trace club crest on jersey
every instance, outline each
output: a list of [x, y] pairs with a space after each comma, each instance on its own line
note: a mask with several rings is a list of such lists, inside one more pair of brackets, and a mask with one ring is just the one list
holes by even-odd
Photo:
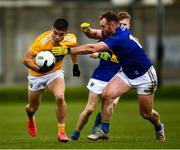
[[123, 31], [127, 28], [123, 25], [120, 26], [120, 27], [122, 30]]
[[91, 87], [95, 85], [94, 81], [93, 83], [92, 81], [90, 85]]
[[29, 87], [32, 88], [33, 88], [33, 84], [29, 83]]

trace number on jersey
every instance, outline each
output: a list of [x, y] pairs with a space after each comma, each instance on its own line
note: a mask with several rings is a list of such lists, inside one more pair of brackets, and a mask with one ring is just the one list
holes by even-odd
[[135, 38], [131, 35], [129, 35], [130, 40], [132, 40], [141, 48], [142, 48], [141, 44], [138, 42], [136, 38]]

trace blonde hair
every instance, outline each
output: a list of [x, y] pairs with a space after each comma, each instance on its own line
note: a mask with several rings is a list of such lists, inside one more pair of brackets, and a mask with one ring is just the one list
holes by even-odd
[[125, 11], [122, 11], [117, 14], [118, 20], [128, 19], [131, 20], [131, 17], [129, 13]]

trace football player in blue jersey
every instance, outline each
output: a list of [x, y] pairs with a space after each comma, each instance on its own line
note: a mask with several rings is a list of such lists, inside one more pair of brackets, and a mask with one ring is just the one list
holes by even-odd
[[[120, 67], [120, 65], [116, 57], [112, 52], [111, 50], [110, 50], [106, 52], [96, 53], [91, 54], [90, 57], [95, 58], [100, 58], [100, 62], [98, 66], [94, 71], [88, 83], [87, 87], [89, 90], [89, 94], [88, 101], [85, 108], [80, 115], [77, 124], [76, 129], [72, 135], [71, 138], [73, 140], [78, 140], [80, 133], [84, 126], [87, 122], [89, 117], [95, 109], [97, 103], [105, 87], [110, 79], [119, 71]], [[81, 24], [81, 28], [84, 33], [89, 37], [95, 39], [101, 37], [97, 34], [101, 34], [104, 36], [100, 38], [107, 38], [105, 37], [110, 35], [106, 35], [102, 33], [102, 31], [95, 29], [90, 28], [90, 24], [85, 22]], [[130, 25], [130, 15], [126, 12], [120, 12], [119, 14], [120, 24], [123, 25], [129, 29]], [[96, 118], [92, 131], [94, 133], [100, 129], [101, 125], [101, 112], [99, 112], [96, 117]], [[118, 102], [119, 98], [118, 96], [113, 102], [113, 107], [112, 105], [111, 111], [113, 111]]]
[[113, 102], [116, 98], [128, 92], [132, 89], [136, 89], [138, 95], [139, 105], [139, 109], [141, 116], [145, 119], [149, 120], [154, 126], [156, 135], [156, 139], [160, 141], [165, 141], [164, 126], [160, 119], [160, 114], [153, 109], [154, 93], [157, 87], [157, 77], [156, 72], [150, 60], [146, 54], [140, 43], [132, 36], [129, 30], [124, 27], [119, 25], [119, 21], [117, 16], [113, 12], [109, 11], [100, 16], [100, 25], [101, 29], [105, 35], [111, 35], [101, 40], [99, 43], [89, 44], [85, 44], [71, 49], [64, 46], [52, 48], [52, 52], [55, 56], [59, 55], [74, 54], [90, 54], [95, 52], [108, 51], [110, 48], [116, 56], [121, 65], [121, 70], [109, 81], [102, 94], [103, 99], [102, 118], [102, 128], [95, 133], [87, 137], [91, 140], [108, 139], [109, 125], [110, 120], [112, 111], [110, 109], [112, 108]]
[[[127, 28], [128, 29], [130, 29], [131, 19], [131, 17], [129, 13], [125, 11], [122, 11], [118, 13], [117, 18], [118, 16], [120, 26], [123, 26]], [[92, 130], [93, 134], [94, 133], [101, 127], [101, 121], [102, 117], [101, 112], [98, 112], [96, 116], [96, 117]], [[95, 58], [99, 58], [105, 60], [107, 60], [109, 57], [108, 52], [104, 52], [98, 53], [97, 52], [90, 55], [90, 57], [97, 59]], [[112, 65], [107, 63], [105, 64], [101, 63], [101, 62], [100, 60], [100, 65], [98, 67], [104, 68], [102, 69], [101, 70], [101, 74], [103, 74], [108, 71], [108, 72], [112, 70], [110, 69], [108, 69], [114, 66], [114, 63], [112, 63]], [[88, 23], [85, 23], [87, 24], [83, 26], [83, 29], [87, 36], [91, 36], [91, 28], [90, 28]], [[111, 109], [112, 111], [113, 112], [119, 100], [119, 98], [116, 98], [113, 102], [113, 108]], [[111, 57], [111, 61], [112, 61], [117, 57], [113, 54]], [[107, 66], [109, 67], [105, 67], [103, 65], [109, 65]], [[117, 62], [117, 59], [114, 60]], [[104, 89], [105, 87], [106, 86], [102, 87]], [[85, 24], [84, 22], [82, 25]], [[87, 33], [85, 32], [90, 31]], [[89, 28], [89, 30], [86, 29]], [[109, 52], [113, 53], [110, 51], [109, 51]], [[103, 67], [101, 67], [102, 64]], [[99, 76], [99, 74], [96, 75]], [[103, 81], [102, 78], [101, 80]]]

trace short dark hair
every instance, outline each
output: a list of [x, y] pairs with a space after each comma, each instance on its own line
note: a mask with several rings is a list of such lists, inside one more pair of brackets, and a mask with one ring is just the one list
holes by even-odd
[[114, 21], [118, 23], [119, 22], [118, 18], [114, 12], [112, 11], [108, 11], [104, 13], [99, 17], [99, 20], [102, 20], [104, 17], [108, 22], [113, 21]]
[[58, 20], [57, 18], [53, 25], [53, 29], [54, 28], [58, 30], [66, 31], [68, 28], [69, 23], [68, 22], [66, 19], [62, 18], [58, 18]]

